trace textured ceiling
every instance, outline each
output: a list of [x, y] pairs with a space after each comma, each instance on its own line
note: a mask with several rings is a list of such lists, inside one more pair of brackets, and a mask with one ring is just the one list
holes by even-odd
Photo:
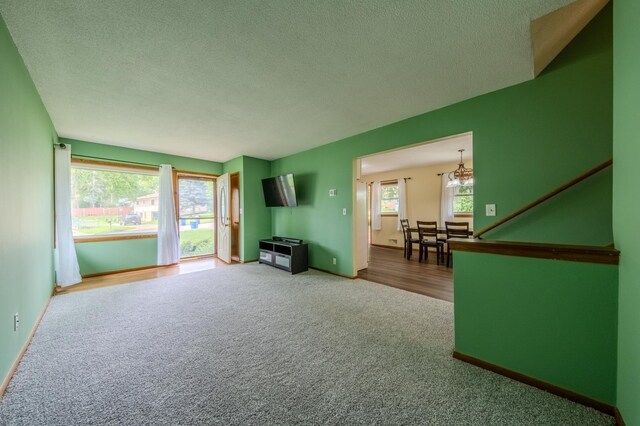
[[469, 133], [453, 136], [448, 138], [396, 150], [381, 153], [361, 158], [361, 175], [364, 176], [379, 173], [397, 170], [428, 166], [438, 164], [460, 162], [460, 156], [459, 149], [464, 149], [462, 158], [465, 162], [473, 159], [472, 133]]
[[225, 1], [77, 0], [0, 0], [0, 10], [60, 136], [220, 161], [243, 155], [272, 159], [298, 152], [533, 78], [530, 21], [572, 1], [568, 0], [456, 0], [351, 1], [237, 0]]

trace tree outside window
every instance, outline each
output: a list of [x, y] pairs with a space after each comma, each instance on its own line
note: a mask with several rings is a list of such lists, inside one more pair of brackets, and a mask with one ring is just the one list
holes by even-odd
[[393, 183], [387, 183], [381, 184], [381, 214], [397, 214], [399, 207], [399, 199], [398, 186], [397, 182]]
[[454, 188], [453, 206], [453, 210], [454, 214], [467, 215], [473, 214], [473, 186], [458, 186]]

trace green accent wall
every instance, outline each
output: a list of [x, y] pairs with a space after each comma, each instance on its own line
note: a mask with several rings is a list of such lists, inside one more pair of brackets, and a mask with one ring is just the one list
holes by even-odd
[[[357, 157], [471, 131], [473, 135], [475, 183], [474, 194], [475, 228], [479, 229], [506, 215], [591, 168], [612, 157], [612, 12], [610, 4], [580, 33], [538, 78], [304, 152], [272, 161], [272, 174], [294, 173], [301, 206], [294, 208], [273, 209], [273, 234], [306, 239], [310, 244], [310, 264], [314, 267], [346, 275], [353, 275], [352, 248], [352, 232], [353, 160]], [[544, 206], [489, 234], [486, 238], [540, 242], [607, 245], [612, 242], [612, 176], [610, 170], [588, 180]], [[488, 218], [482, 214], [487, 203], [497, 204], [497, 218]], [[337, 189], [337, 197], [328, 197], [331, 188]], [[337, 257], [337, 265], [332, 264], [332, 257]], [[341, 215], [346, 206], [348, 215]]]
[[266, 207], [265, 204], [262, 186], [262, 179], [269, 177], [271, 169], [271, 162], [265, 160], [244, 156], [244, 195], [243, 222], [244, 226], [243, 251], [243, 258], [244, 262], [258, 260], [259, 256], [259, 240], [271, 237], [271, 208]]
[[[157, 241], [154, 237], [145, 239], [138, 239], [96, 242], [89, 242], [75, 243], [80, 270], [82, 276], [109, 272], [157, 265]], [[63, 138], [59, 138], [60, 142], [72, 145], [72, 155], [95, 157], [109, 161], [119, 161], [141, 163], [154, 165], [165, 164], [171, 164], [176, 170], [221, 175], [223, 167], [222, 163], [166, 154], [95, 143]]]
[[[57, 141], [55, 129], [4, 22], [0, 16], [0, 153], [0, 180], [2, 184], [2, 206], [0, 213], [0, 381], [4, 379], [35, 323], [50, 297], [53, 289], [53, 151], [52, 144]], [[14, 332], [13, 320], [15, 312], [20, 314], [20, 328]]]
[[265, 206], [262, 190], [262, 179], [270, 176], [271, 161], [245, 156], [240, 156], [223, 164], [223, 173], [231, 173], [240, 172], [240, 206], [242, 210], [240, 236], [241, 241], [240, 252], [240, 257], [243, 263], [258, 260], [258, 243], [260, 239], [265, 239], [271, 237], [271, 209]]
[[180, 156], [149, 151], [133, 149], [111, 145], [89, 142], [60, 137], [60, 143], [72, 144], [72, 155], [95, 157], [102, 158], [106, 160], [140, 163], [153, 165], [170, 164], [177, 170], [218, 175], [222, 174], [222, 163]]
[[124, 270], [156, 265], [157, 263], [157, 238], [145, 238], [143, 239], [117, 240], [112, 241], [96, 242], [76, 243], [76, 251], [81, 274], [86, 275], [97, 274], [105, 272]]
[[460, 352], [556, 385], [609, 404], [615, 405], [616, 378], [617, 277], [618, 271], [616, 265], [607, 265], [461, 252], [456, 252], [454, 266], [455, 285], [454, 300], [455, 322], [455, 349]]
[[617, 390], [618, 407], [627, 425], [640, 425], [640, 243], [640, 225], [635, 214], [640, 210], [640, 203], [634, 177], [637, 172], [640, 152], [640, 4], [637, 0], [614, 0], [614, 136], [613, 227], [616, 246], [621, 252], [621, 261], [619, 267], [618, 385]]

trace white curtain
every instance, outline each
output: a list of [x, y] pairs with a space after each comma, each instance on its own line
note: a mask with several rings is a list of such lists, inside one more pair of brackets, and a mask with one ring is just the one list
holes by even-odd
[[407, 208], [406, 186], [406, 182], [404, 178], [398, 178], [398, 198], [399, 206], [398, 204], [397, 227], [397, 231], [402, 231], [402, 228], [400, 220], [403, 219], [408, 219]]
[[161, 164], [159, 172], [159, 194], [158, 217], [158, 228], [157, 243], [158, 247], [157, 260], [158, 265], [166, 265], [178, 263], [180, 257], [179, 238], [179, 234], [176, 216], [173, 185], [173, 175], [171, 165]]
[[371, 225], [373, 230], [381, 230], [381, 185], [379, 181], [372, 182], [371, 210]]
[[444, 221], [453, 221], [454, 219], [453, 205], [454, 189], [453, 187], [447, 187], [448, 182], [449, 184], [449, 179], [446, 173], [441, 175], [441, 220], [440, 225], [444, 228]]
[[55, 187], [55, 224], [57, 253], [56, 260], [56, 283], [61, 286], [66, 286], [81, 282], [81, 277], [73, 238], [72, 227], [71, 192], [71, 145], [56, 145], [54, 151], [55, 179], [54, 183]]

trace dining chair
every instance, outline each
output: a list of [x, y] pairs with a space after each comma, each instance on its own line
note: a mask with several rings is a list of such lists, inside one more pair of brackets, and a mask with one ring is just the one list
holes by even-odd
[[438, 240], [438, 230], [436, 221], [417, 221], [417, 227], [419, 235], [420, 246], [419, 251], [419, 261], [420, 263], [424, 257], [426, 263], [428, 260], [428, 255], [429, 247], [436, 247], [436, 260], [438, 265], [440, 264], [441, 254], [444, 248], [444, 243]]
[[[445, 224], [447, 239], [447, 241], [452, 238], [469, 238], [469, 222], [452, 222], [446, 221]], [[447, 267], [452, 266], [452, 255], [450, 246], [447, 242]]]
[[404, 243], [404, 257], [409, 260], [411, 259], [413, 244], [419, 244], [420, 241], [417, 235], [414, 237], [415, 230], [413, 230], [409, 227], [409, 223], [408, 219], [400, 219], [401, 226], [403, 231]]

